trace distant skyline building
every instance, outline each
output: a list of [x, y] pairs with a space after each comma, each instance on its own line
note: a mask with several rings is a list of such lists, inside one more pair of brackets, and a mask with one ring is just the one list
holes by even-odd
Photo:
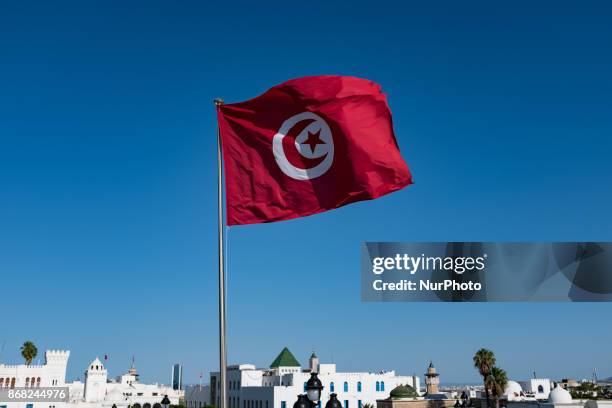
[[178, 363], [175, 363], [172, 368], [172, 379], [171, 383], [174, 390], [182, 390], [183, 388], [183, 372], [182, 365]]
[[12, 365], [0, 364], [0, 388], [15, 388], [68, 387], [68, 402], [56, 402], [51, 404], [40, 402], [29, 403], [23, 402], [0, 402], [0, 408], [126, 408], [130, 407], [151, 408], [162, 408], [161, 401], [167, 395], [173, 405], [177, 405], [183, 396], [183, 392], [162, 384], [147, 384], [141, 383], [133, 359], [131, 366], [127, 372], [115, 378], [109, 378], [109, 372], [98, 356], [86, 367], [84, 383], [78, 380], [66, 382], [66, 372], [70, 351], [60, 350], [47, 350], [44, 354], [45, 359], [44, 364], [22, 364]]

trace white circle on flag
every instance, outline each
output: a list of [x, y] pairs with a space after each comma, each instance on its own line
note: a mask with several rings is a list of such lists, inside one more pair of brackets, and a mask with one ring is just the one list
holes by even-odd
[[[310, 112], [302, 112], [291, 117], [284, 121], [280, 128], [273, 138], [273, 152], [276, 162], [283, 173], [292, 178], [299, 180], [308, 180], [316, 178], [327, 172], [333, 163], [334, 147], [331, 130], [325, 120], [317, 114]], [[309, 162], [313, 163], [312, 167], [299, 167], [289, 161], [285, 149], [287, 144], [292, 147], [298, 154], [304, 158], [303, 162], [307, 163]], [[299, 125], [303, 121], [309, 122], [295, 137], [294, 144], [283, 143], [283, 141], [295, 126]]]

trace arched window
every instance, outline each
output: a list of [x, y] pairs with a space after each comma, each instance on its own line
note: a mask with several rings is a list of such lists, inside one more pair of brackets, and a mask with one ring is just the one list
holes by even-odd
[[357, 392], [361, 392], [362, 390], [362, 384], [360, 380], [357, 384]]
[[306, 392], [307, 390], [307, 382], [304, 382], [303, 387], [303, 391]]
[[348, 392], [348, 382], [344, 382], [343, 386], [344, 385], [343, 389], [344, 387], [344, 392]]
[[381, 381], [380, 385], [380, 389], [381, 391], [385, 391], [385, 386], [384, 381]]
[[27, 388], [29, 387], [29, 383], [30, 381], [29, 377], [26, 377], [25, 382], [25, 387]]
[[544, 387], [542, 385], [538, 385], [538, 393], [543, 393], [544, 391]]
[[37, 379], [37, 382], [36, 387], [40, 387], [41, 379], [39, 376]]
[[15, 384], [16, 378], [13, 377], [11, 380], [11, 388], [15, 388]]
[[376, 390], [377, 392], [380, 391], [380, 382], [377, 381], [376, 384]]
[[151, 404], [149, 403], [145, 403], [143, 406], [143, 408], [151, 408]]
[[3, 388], [4, 380], [3, 378], [0, 378], [0, 388]]
[[330, 392], [335, 392], [335, 387], [334, 382], [330, 382]]

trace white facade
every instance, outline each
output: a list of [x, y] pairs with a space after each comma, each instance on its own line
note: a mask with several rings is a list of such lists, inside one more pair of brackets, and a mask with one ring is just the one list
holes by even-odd
[[[291, 408], [299, 395], [305, 393], [304, 388], [312, 369], [317, 368], [319, 378], [324, 386], [322, 393], [322, 406], [326, 403], [331, 392], [336, 393], [344, 408], [358, 408], [367, 403], [376, 405], [376, 400], [387, 398], [391, 390], [401, 384], [413, 386], [416, 390], [420, 390], [420, 379], [415, 376], [397, 376], [393, 370], [375, 373], [361, 372], [337, 372], [335, 364], [322, 364], [313, 353], [309, 361], [309, 369], [303, 369], [298, 365], [275, 366], [268, 369], [258, 369], [253, 365], [248, 364], [228, 366], [228, 390], [229, 408]], [[219, 374], [213, 371], [210, 378], [210, 394], [205, 399], [201, 393], [186, 393], [185, 400], [188, 408], [200, 408], [208, 403], [220, 407], [220, 395]]]
[[522, 389], [526, 395], [533, 395], [535, 398], [540, 400], [547, 399], [551, 391], [551, 380], [542, 378], [535, 378], [524, 381], [519, 381], [520, 386], [521, 384]]
[[66, 370], [70, 351], [63, 351], [51, 350], [45, 352], [45, 365], [8, 365], [0, 364], [0, 388], [10, 388], [23, 387], [27, 388], [50, 387], [68, 387], [69, 403], [48, 402], [20, 403], [14, 402], [6, 403], [0, 401], [0, 408], [110, 408], [114, 405], [118, 408], [125, 408], [139, 404], [141, 408], [162, 408], [157, 406], [166, 394], [173, 405], [178, 403], [183, 394], [181, 390], [174, 390], [168, 386], [160, 384], [143, 384], [138, 381], [138, 375], [134, 367], [127, 373], [114, 380], [108, 380], [108, 371], [97, 357], [87, 368], [85, 372], [85, 382], [78, 381], [66, 382]]

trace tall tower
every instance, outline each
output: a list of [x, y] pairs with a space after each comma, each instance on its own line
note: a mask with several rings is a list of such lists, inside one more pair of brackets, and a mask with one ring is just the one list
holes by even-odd
[[174, 390], [183, 390], [182, 379], [183, 374], [182, 369], [182, 365], [178, 363], [175, 363], [172, 368], [172, 379], [171, 383]]
[[309, 360], [309, 364], [310, 372], [314, 372], [318, 373], [319, 371], [319, 360], [314, 351], [313, 351], [311, 355]]
[[47, 376], [43, 377], [41, 385], [44, 387], [55, 386], [64, 386], [65, 384], [66, 370], [69, 357], [71, 351], [55, 350], [47, 350], [45, 353], [45, 363], [48, 369]]
[[98, 357], [89, 365], [89, 366], [85, 372], [85, 382], [84, 397], [86, 402], [99, 402], [103, 400], [106, 392], [107, 375], [108, 375], [106, 368], [102, 364]]
[[439, 375], [436, 371], [435, 367], [434, 367], [432, 362], [430, 362], [429, 366], [425, 375], [425, 379], [427, 391], [427, 395], [438, 394], [439, 392]]

